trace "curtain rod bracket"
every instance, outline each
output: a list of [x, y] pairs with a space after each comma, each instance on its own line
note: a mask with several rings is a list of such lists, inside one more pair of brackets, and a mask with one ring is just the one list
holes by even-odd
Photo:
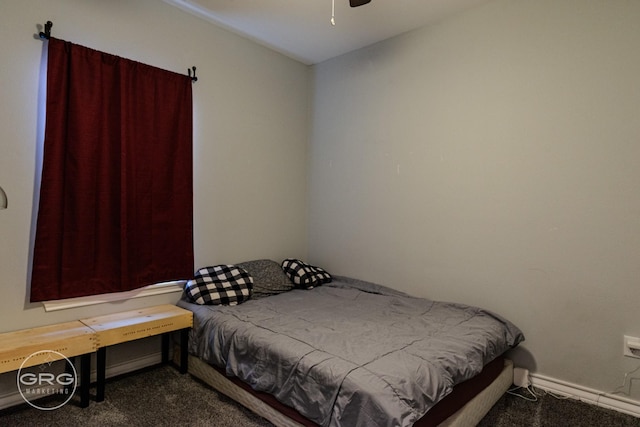
[[49, 39], [51, 35], [51, 29], [53, 25], [51, 21], [47, 21], [44, 27], [44, 32], [40, 32], [38, 36], [42, 39]]
[[[193, 65], [191, 69], [188, 69], [188, 76], [191, 78], [192, 82], [196, 82], [198, 79], [196, 76], [196, 67], [194, 66]], [[191, 74], [191, 70], [193, 70], [193, 77]]]

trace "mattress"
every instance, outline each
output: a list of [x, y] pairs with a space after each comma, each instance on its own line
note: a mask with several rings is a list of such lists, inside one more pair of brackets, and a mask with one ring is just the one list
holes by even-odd
[[[469, 389], [461, 394], [454, 392], [449, 396], [453, 402], [440, 402], [428, 413], [415, 424], [416, 427], [430, 427], [434, 426], [449, 427], [469, 427], [476, 426], [513, 383], [513, 365], [510, 360], [502, 358], [498, 360], [502, 365], [497, 374], [487, 378], [488, 385], [483, 381], [475, 382], [473, 378], [470, 382]], [[219, 369], [208, 364], [198, 357], [189, 355], [189, 373], [250, 410], [280, 427], [313, 427], [318, 425], [308, 420], [294, 410], [263, 394], [257, 393], [240, 380], [228, 377]]]
[[334, 282], [309, 291], [297, 290], [232, 307], [199, 306], [183, 301], [178, 304], [195, 312], [190, 352], [206, 362], [223, 369], [225, 375], [239, 378], [257, 391], [269, 393], [285, 405], [293, 408], [306, 419], [323, 426], [413, 425], [440, 401], [452, 393], [455, 385], [463, 383], [478, 375], [484, 367], [523, 339], [521, 331], [507, 320], [480, 308], [415, 298], [389, 288], [347, 278], [337, 278]]

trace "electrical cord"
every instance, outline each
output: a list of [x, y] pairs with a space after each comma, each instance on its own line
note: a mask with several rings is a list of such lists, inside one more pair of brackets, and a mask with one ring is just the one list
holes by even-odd
[[[583, 401], [578, 396], [568, 395], [562, 395], [538, 388], [532, 385], [531, 384], [530, 378], [528, 378], [529, 387], [514, 387], [508, 390], [507, 394], [532, 402], [537, 402], [540, 397], [547, 395], [559, 400], [573, 399]], [[614, 390], [608, 393], [598, 393], [595, 405], [600, 407], [600, 398], [609, 395], [624, 394], [622, 395], [630, 396], [634, 382], [640, 380], [640, 377], [632, 377], [633, 374], [640, 370], [640, 364], [637, 367], [625, 373], [623, 379], [622, 384]], [[528, 395], [523, 394], [525, 391]]]
[[[527, 386], [529, 387], [515, 387], [507, 391], [507, 394], [509, 394], [527, 401], [534, 402], [538, 401], [538, 396], [532, 386]], [[532, 397], [520, 394], [520, 391], [527, 391]]]
[[630, 396], [632, 386], [634, 381], [639, 380], [640, 378], [636, 377], [630, 377], [629, 382], [628, 390], [626, 392], [625, 390], [628, 377], [633, 374], [640, 369], [640, 364], [634, 369], [625, 373], [622, 384], [617, 388], [609, 394], [623, 394], [627, 396]]

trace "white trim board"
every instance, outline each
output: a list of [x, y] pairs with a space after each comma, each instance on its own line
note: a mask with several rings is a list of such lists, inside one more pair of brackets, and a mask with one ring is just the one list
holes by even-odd
[[46, 301], [42, 303], [46, 312], [54, 311], [85, 306], [112, 302], [162, 294], [176, 292], [182, 292], [187, 281], [177, 281], [158, 283], [141, 288], [129, 291], [120, 292], [90, 296], [65, 299], [60, 300]]
[[533, 386], [552, 393], [576, 399], [586, 403], [613, 410], [640, 418], [640, 401], [627, 398], [623, 396], [608, 393], [549, 377], [537, 374], [530, 374], [531, 384]]

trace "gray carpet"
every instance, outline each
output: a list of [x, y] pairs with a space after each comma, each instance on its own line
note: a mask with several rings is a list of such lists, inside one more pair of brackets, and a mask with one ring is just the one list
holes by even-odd
[[572, 399], [558, 399], [549, 395], [541, 393], [537, 402], [531, 402], [508, 394], [499, 400], [481, 422], [478, 427], [501, 427], [522, 426], [545, 427], [640, 427], [640, 418], [635, 417], [599, 407]]
[[[26, 404], [0, 411], [0, 426], [151, 426], [272, 426], [269, 422], [257, 416], [188, 375], [181, 375], [169, 365], [149, 369], [111, 380], [107, 383], [105, 402], [97, 403], [92, 400], [89, 408], [79, 408], [77, 397], [60, 409], [49, 411], [36, 410]], [[533, 426], [549, 427], [564, 426], [640, 426], [640, 419], [572, 400], [558, 400], [548, 396], [541, 397], [538, 402], [529, 402], [506, 394], [494, 407], [481, 423], [480, 427]]]

